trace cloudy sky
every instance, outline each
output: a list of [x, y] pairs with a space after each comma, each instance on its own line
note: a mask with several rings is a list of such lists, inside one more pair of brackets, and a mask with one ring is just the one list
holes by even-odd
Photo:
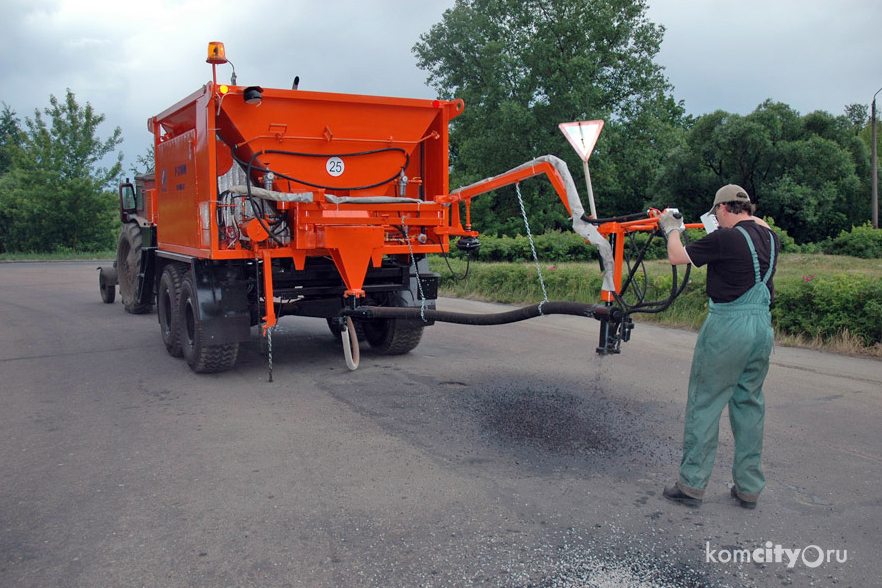
[[[454, 0], [159, 0], [2, 0], [0, 7], [0, 99], [23, 117], [47, 106], [50, 93], [63, 98], [67, 87], [106, 116], [104, 137], [116, 126], [122, 127], [127, 165], [146, 150], [150, 140], [145, 121], [212, 78], [205, 60], [207, 41], [222, 40], [238, 75], [238, 84], [288, 88], [296, 74], [301, 78], [300, 89], [429, 98], [434, 97], [410, 49]], [[649, 0], [649, 18], [667, 28], [659, 59], [688, 112], [697, 115], [719, 109], [746, 114], [767, 98], [786, 103], [801, 113], [823, 110], [840, 115], [847, 103], [869, 103], [882, 84], [882, 3], [878, 0]], [[230, 66], [220, 66], [219, 81], [229, 81]]]

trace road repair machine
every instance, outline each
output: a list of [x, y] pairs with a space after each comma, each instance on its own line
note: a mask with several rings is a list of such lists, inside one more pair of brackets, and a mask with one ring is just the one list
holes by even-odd
[[[464, 111], [463, 101], [407, 99], [317, 92], [293, 90], [243, 86], [217, 83], [217, 66], [227, 63], [223, 43], [209, 43], [207, 62], [212, 65], [212, 81], [147, 122], [154, 139], [155, 171], [120, 186], [122, 226], [114, 266], [99, 268], [99, 286], [103, 301], [114, 302], [117, 284], [124, 307], [130, 313], [149, 313], [156, 306], [162, 340], [171, 356], [183, 357], [195, 372], [217, 372], [234, 366], [240, 344], [249, 340], [253, 326], [259, 326], [272, 369], [272, 333], [280, 316], [295, 315], [323, 318], [342, 341], [348, 367], [357, 367], [359, 337], [381, 354], [403, 354], [417, 347], [425, 327], [439, 321], [479, 325], [501, 324], [546, 314], [571, 314], [600, 320], [599, 354], [617, 353], [630, 334], [633, 312], [657, 312], [667, 307], [687, 281], [675, 279], [668, 299], [627, 305], [624, 298], [648, 245], [626, 257], [625, 246], [635, 231], [657, 236], [658, 209], [606, 220], [586, 215], [565, 162], [553, 156], [541, 157], [495, 177], [453, 191], [448, 186], [448, 125]], [[481, 316], [436, 310], [439, 275], [430, 271], [427, 255], [448, 253], [452, 238], [459, 249], [471, 252], [479, 248], [478, 233], [470, 228], [471, 197], [542, 174], [548, 177], [572, 218], [574, 230], [598, 248], [605, 273], [601, 302], [593, 304], [548, 301], [511, 312]]]

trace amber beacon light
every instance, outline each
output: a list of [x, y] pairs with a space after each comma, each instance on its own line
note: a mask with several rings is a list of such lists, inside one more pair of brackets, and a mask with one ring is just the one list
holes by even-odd
[[212, 64], [223, 64], [228, 62], [225, 55], [225, 48], [223, 42], [210, 42], [208, 45], [208, 54], [206, 62]]

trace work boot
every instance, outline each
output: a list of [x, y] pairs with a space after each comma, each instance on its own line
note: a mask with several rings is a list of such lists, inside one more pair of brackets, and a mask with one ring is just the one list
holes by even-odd
[[738, 501], [741, 507], [747, 509], [755, 509], [757, 505], [757, 501], [747, 501], [740, 498], [736, 489], [734, 485], [730, 488], [730, 495]]
[[673, 487], [665, 487], [663, 491], [663, 496], [668, 499], [690, 507], [696, 508], [700, 506], [702, 502], [702, 499], [694, 498], [682, 492], [682, 491], [676, 483]]

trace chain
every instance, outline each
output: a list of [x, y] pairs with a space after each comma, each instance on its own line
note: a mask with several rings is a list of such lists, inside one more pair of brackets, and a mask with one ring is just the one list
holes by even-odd
[[546, 302], [548, 302], [548, 297], [546, 288], [539, 263], [538, 256], [535, 247], [522, 196], [519, 187], [519, 183], [515, 183], [516, 192], [527, 234], [531, 250], [536, 267], [538, 276], [543, 294], [543, 301], [538, 308], [541, 315], [542, 313], [542, 305]]
[[426, 300], [421, 281], [412, 246], [408, 234], [408, 229], [406, 225], [402, 225], [404, 235], [409, 249], [412, 267], [416, 276], [421, 305], [420, 306], [420, 313], [421, 319], [424, 323], [427, 322], [425, 316]]
[[269, 376], [268, 381], [273, 383], [273, 354], [272, 337], [272, 333], [275, 327], [274, 326], [267, 329], [268, 360]]

